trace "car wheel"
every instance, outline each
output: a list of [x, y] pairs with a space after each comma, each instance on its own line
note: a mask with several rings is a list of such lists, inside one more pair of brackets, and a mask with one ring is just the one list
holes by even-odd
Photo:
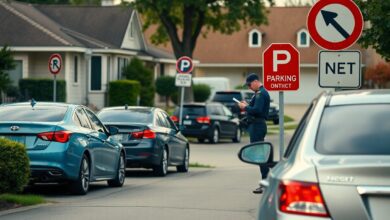
[[125, 161], [125, 157], [123, 153], [121, 153], [118, 164], [118, 167], [116, 176], [114, 179], [110, 180], [107, 181], [109, 186], [114, 187], [119, 187], [123, 186], [123, 185], [125, 181]]
[[205, 139], [203, 138], [198, 138], [198, 142], [200, 143], [204, 143]]
[[184, 157], [183, 164], [176, 167], [178, 172], [188, 172], [189, 168], [189, 148], [186, 148]]
[[84, 155], [82, 159], [80, 167], [79, 176], [77, 180], [71, 183], [73, 184], [71, 185], [73, 193], [80, 195], [84, 195], [88, 192], [90, 180], [90, 164], [88, 159], [86, 155]]
[[237, 129], [235, 133], [235, 137], [231, 140], [235, 143], [240, 143], [241, 139], [241, 133], [242, 135], [241, 130], [242, 129], [238, 128]]
[[154, 167], [153, 170], [155, 176], [165, 176], [167, 174], [168, 170], [168, 153], [166, 148], [164, 148], [162, 152], [160, 163], [160, 164]]
[[273, 122], [275, 125], [278, 124], [279, 124], [279, 119], [274, 119]]
[[214, 128], [212, 137], [210, 138], [210, 142], [216, 144], [214, 143], [218, 143], [219, 139], [219, 132], [218, 128]]

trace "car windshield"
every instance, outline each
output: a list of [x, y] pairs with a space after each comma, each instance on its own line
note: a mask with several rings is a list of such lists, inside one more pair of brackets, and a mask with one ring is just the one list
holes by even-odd
[[[205, 107], [203, 106], [184, 106], [183, 109], [183, 115], [206, 115]], [[175, 115], [179, 115], [180, 114], [179, 109], [178, 107], [175, 111]]]
[[127, 122], [136, 123], [152, 123], [153, 117], [152, 113], [150, 110], [144, 109], [132, 109], [126, 110], [119, 109], [115, 110], [104, 110], [98, 113], [98, 117], [100, 118], [103, 123], [129, 123]]
[[371, 155], [390, 155], [390, 104], [378, 104], [376, 105], [352, 105], [328, 107], [324, 110], [317, 136], [316, 149], [319, 153], [326, 154], [339, 154], [343, 155], [348, 154], [355, 154], [360, 155], [364, 154]]
[[27, 105], [25, 106], [20, 106], [11, 105], [5, 106], [0, 107], [0, 121], [17, 121], [40, 122], [57, 122], [62, 121], [66, 112], [69, 107], [63, 106], [36, 106], [33, 108]]
[[226, 92], [220, 93], [222, 92], [218, 92], [214, 95], [213, 100], [213, 101], [220, 102], [233, 102], [233, 98], [235, 98], [241, 101], [243, 98], [239, 92]]

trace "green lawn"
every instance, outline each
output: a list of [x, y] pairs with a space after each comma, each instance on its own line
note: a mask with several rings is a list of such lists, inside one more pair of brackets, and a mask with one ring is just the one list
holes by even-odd
[[5, 193], [7, 194], [0, 194], [0, 201], [17, 204], [24, 206], [34, 205], [44, 203], [46, 202], [43, 197], [35, 195], [31, 195], [15, 194], [11, 194]]
[[215, 168], [215, 166], [208, 165], [204, 164], [201, 164], [197, 162], [193, 163], [191, 163], [190, 162], [189, 167], [196, 168]]

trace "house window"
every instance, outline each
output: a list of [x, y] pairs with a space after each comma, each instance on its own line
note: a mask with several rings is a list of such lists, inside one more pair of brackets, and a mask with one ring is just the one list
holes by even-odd
[[310, 39], [309, 34], [307, 30], [300, 30], [297, 35], [297, 36], [298, 47], [309, 47], [310, 45]]
[[261, 47], [262, 39], [262, 33], [260, 31], [253, 29], [255, 30], [250, 31], [249, 36], [249, 47], [255, 48], [260, 47]]
[[118, 61], [118, 76], [117, 74], [118, 80], [119, 80], [123, 78], [124, 70], [124, 66], [125, 68], [128, 64], [128, 59], [124, 58], [120, 58], [119, 56]]
[[102, 60], [100, 56], [92, 56], [91, 63], [91, 81], [90, 87], [91, 91], [99, 91], [101, 90], [102, 78]]
[[74, 58], [74, 81], [72, 82], [77, 83], [78, 83], [78, 58], [76, 55]]
[[7, 71], [9, 77], [11, 81], [13, 86], [18, 87], [19, 83], [19, 80], [23, 78], [23, 61], [21, 60], [15, 60], [14, 62], [15, 68]]

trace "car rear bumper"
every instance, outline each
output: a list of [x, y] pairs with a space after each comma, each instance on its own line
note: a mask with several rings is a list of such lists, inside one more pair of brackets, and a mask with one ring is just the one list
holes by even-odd
[[203, 125], [201, 128], [197, 129], [192, 129], [186, 128], [181, 131], [183, 135], [187, 137], [204, 138], [206, 139], [211, 137], [212, 135], [212, 127], [210, 126]]
[[48, 167], [39, 167], [31, 166], [30, 168], [31, 174], [30, 181], [33, 182], [45, 183], [56, 182], [65, 182], [69, 179], [63, 170], [58, 168]]
[[125, 149], [126, 153], [126, 166], [129, 167], [152, 167], [153, 165], [157, 165], [160, 163], [161, 157], [161, 147], [159, 147], [157, 141], [153, 139], [145, 139], [140, 142], [136, 144], [126, 143], [122, 143]]

